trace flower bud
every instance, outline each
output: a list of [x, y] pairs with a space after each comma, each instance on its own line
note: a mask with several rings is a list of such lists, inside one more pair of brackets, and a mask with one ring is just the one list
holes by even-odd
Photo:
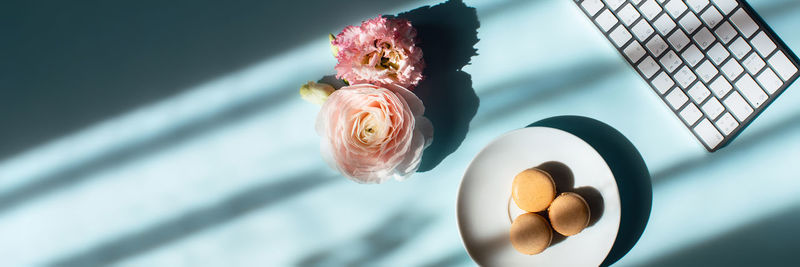
[[302, 98], [308, 102], [320, 105], [324, 103], [327, 99], [329, 95], [336, 90], [330, 85], [325, 83], [317, 83], [309, 80], [309, 82], [301, 86], [299, 92]]
[[338, 57], [338, 48], [334, 43], [334, 42], [336, 39], [334, 35], [333, 34], [329, 34], [329, 39], [331, 46], [331, 51], [334, 58]]

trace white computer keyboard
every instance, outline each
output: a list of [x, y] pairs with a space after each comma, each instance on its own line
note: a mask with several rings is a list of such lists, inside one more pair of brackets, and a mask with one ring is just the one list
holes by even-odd
[[727, 0], [574, 0], [580, 8], [649, 84], [659, 96], [684, 123], [709, 151], [715, 151], [729, 142], [736, 136], [798, 77], [798, 59], [745, 1]]

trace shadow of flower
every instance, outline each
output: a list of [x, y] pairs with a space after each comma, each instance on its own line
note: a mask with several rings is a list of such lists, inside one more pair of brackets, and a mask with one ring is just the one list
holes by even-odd
[[471, 57], [478, 54], [474, 46], [478, 41], [477, 32], [479, 25], [475, 8], [469, 7], [459, 0], [451, 0], [438, 5], [422, 7], [399, 14], [395, 17], [409, 20], [417, 31], [419, 45], [423, 51], [426, 64], [424, 72], [425, 77], [413, 91], [423, 100], [426, 110], [425, 116], [430, 119], [434, 127], [434, 136], [432, 144], [424, 151], [419, 171], [424, 172], [433, 169], [445, 158], [459, 147], [466, 135], [470, 122], [477, 111], [479, 100], [472, 86], [471, 76], [461, 69], [470, 62]]
[[386, 218], [380, 225], [358, 237], [352, 239], [309, 254], [298, 261], [295, 266], [372, 266], [383, 257], [388, 257], [395, 251], [407, 244], [415, 236], [420, 234], [435, 221], [431, 214], [407, 210], [402, 210]]

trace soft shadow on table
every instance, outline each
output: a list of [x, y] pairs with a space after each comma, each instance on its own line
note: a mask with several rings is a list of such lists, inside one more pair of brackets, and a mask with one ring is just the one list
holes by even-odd
[[616, 262], [631, 250], [641, 236], [648, 222], [652, 205], [652, 188], [649, 172], [640, 154], [630, 141], [619, 132], [607, 124], [590, 118], [578, 116], [559, 116], [546, 119], [533, 123], [528, 126], [541, 126], [559, 129], [575, 135], [590, 144], [604, 159], [613, 173], [619, 189], [621, 205], [621, 218], [619, 231], [614, 244], [609, 254], [601, 265], [607, 266]]
[[108, 265], [155, 250], [203, 231], [235, 220], [260, 209], [278, 204], [290, 198], [335, 181], [340, 181], [338, 175], [330, 175], [327, 171], [312, 169], [285, 178], [280, 181], [275, 182], [265, 179], [265, 183], [249, 187], [215, 203], [178, 214], [173, 217], [146, 227], [139, 230], [113, 237], [76, 252], [54, 260], [44, 266], [103, 266]]
[[797, 253], [800, 249], [800, 239], [796, 238], [797, 226], [800, 221], [800, 204], [794, 206], [780, 213], [753, 222], [736, 229], [718, 234], [716, 237], [693, 244], [687, 244], [677, 251], [663, 255], [641, 265], [643, 266], [798, 266], [798, 260]]
[[407, 12], [398, 14], [397, 17], [409, 20], [418, 32], [419, 45], [422, 49], [426, 67], [424, 71], [425, 77], [413, 91], [422, 99], [426, 107], [425, 116], [430, 119], [434, 127], [434, 136], [432, 144], [424, 151], [419, 171], [423, 172], [433, 169], [445, 158], [456, 150], [465, 138], [470, 122], [478, 110], [479, 100], [472, 86], [471, 76], [462, 70], [478, 52], [473, 46], [478, 42], [477, 31], [479, 24], [475, 8], [467, 6], [460, 0], [451, 0], [438, 5], [421, 7]]
[[454, 266], [470, 266], [470, 263], [474, 264], [469, 256], [465, 253], [463, 249], [458, 249], [450, 253], [437, 258], [429, 262], [419, 265], [425, 267], [431, 267]]
[[379, 226], [352, 240], [336, 244], [327, 248], [313, 252], [298, 261], [293, 265], [300, 266], [373, 266], [374, 262], [389, 255], [395, 250], [401, 247], [413, 237], [426, 230], [435, 220], [433, 215], [410, 210], [402, 210], [385, 219]]

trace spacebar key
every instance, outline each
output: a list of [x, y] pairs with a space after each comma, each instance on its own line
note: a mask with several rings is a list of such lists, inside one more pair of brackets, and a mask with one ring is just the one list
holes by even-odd
[[709, 120], [704, 118], [698, 125], [694, 127], [694, 131], [707, 146], [712, 149], [716, 147], [723, 139], [723, 138], [719, 131], [713, 126]]

